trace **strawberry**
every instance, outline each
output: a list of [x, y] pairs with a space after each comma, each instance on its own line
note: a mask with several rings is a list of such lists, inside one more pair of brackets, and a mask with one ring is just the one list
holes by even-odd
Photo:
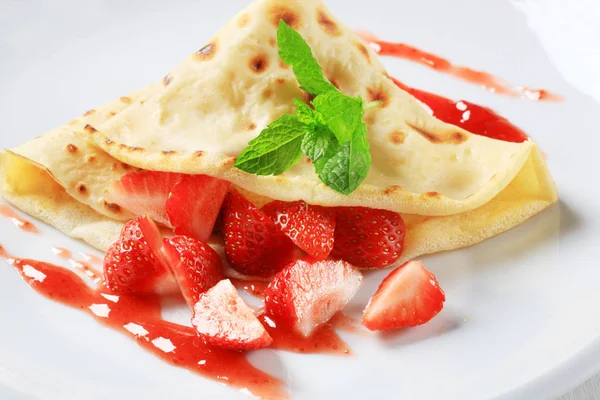
[[165, 208], [168, 195], [177, 182], [181, 181], [183, 174], [152, 171], [142, 171], [124, 175], [120, 180], [113, 183], [109, 188], [108, 199], [136, 215], [140, 215], [145, 214], [154, 220], [166, 226], [171, 227]]
[[273, 201], [263, 206], [262, 211], [269, 216], [282, 231], [285, 234], [301, 249], [312, 256], [316, 259], [326, 259], [334, 246], [335, 216], [334, 210], [319, 206], [309, 205], [303, 201], [289, 202], [277, 201]]
[[270, 218], [251, 203], [235, 190], [231, 190], [226, 197], [222, 210], [225, 247], [226, 256], [230, 265], [240, 273], [253, 276], [270, 276], [278, 271], [295, 258], [295, 247], [292, 241], [281, 232]]
[[421, 261], [411, 261], [392, 271], [383, 281], [374, 295], [373, 295], [363, 313], [362, 324], [370, 330], [384, 330], [415, 326], [423, 324], [430, 320], [442, 310], [445, 299], [445, 295], [434, 275], [426, 269]]
[[306, 336], [310, 336], [316, 327], [330, 320], [356, 293], [362, 281], [362, 276], [359, 271], [347, 262], [326, 260], [318, 261], [300, 259], [289, 265], [277, 274], [268, 287], [265, 293], [265, 313], [281, 324], [296, 330]]
[[161, 237], [158, 228], [150, 218], [144, 215], [131, 220], [125, 224], [118, 240], [110, 246], [104, 258], [103, 266], [106, 286], [115, 293], [139, 294], [177, 292], [177, 285], [168, 271], [161, 252]]
[[399, 259], [403, 249], [406, 228], [400, 214], [389, 211], [360, 207], [337, 207], [336, 212], [336, 225], [334, 247], [331, 253], [332, 257], [345, 260], [360, 268], [367, 269], [380, 269], [391, 265]]
[[192, 324], [196, 329], [199, 335], [209, 343], [224, 348], [236, 350], [255, 350], [269, 346], [273, 342], [271, 337], [249, 307], [245, 304], [233, 285], [229, 280], [222, 280], [200, 297], [194, 308], [194, 314], [192, 320]]
[[200, 295], [208, 290], [224, 278], [223, 269], [219, 255], [209, 246], [193, 238], [185, 236], [175, 236], [163, 239], [163, 252], [172, 273], [179, 286], [181, 292], [189, 306], [193, 309], [194, 305], [198, 300]]
[[229, 186], [229, 182], [203, 175], [185, 175], [173, 188], [166, 201], [166, 212], [171, 226], [173, 226], [176, 234], [190, 236], [205, 242], [210, 238], [218, 215]]

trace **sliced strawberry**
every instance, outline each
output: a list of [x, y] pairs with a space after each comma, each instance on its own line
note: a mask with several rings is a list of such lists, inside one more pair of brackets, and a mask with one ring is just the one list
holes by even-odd
[[166, 201], [166, 211], [170, 224], [178, 235], [185, 235], [193, 237], [204, 242], [208, 241], [213, 231], [214, 225], [229, 187], [230, 183], [226, 181], [204, 175], [185, 175], [173, 188]]
[[360, 272], [347, 262], [326, 260], [322, 261], [296, 260], [276, 275], [269, 285], [265, 293], [265, 312], [279, 323], [296, 330], [306, 336], [310, 335], [316, 327], [330, 320], [357, 292], [362, 281], [362, 276]]
[[172, 237], [163, 239], [163, 251], [170, 269], [178, 284], [182, 294], [192, 310], [200, 295], [208, 290], [224, 278], [223, 269], [219, 255], [209, 246], [193, 238], [185, 236], [174, 236]]
[[192, 324], [198, 332], [207, 342], [220, 347], [236, 350], [255, 350], [271, 345], [272, 339], [261, 323], [241, 298], [232, 283], [228, 280], [222, 280], [201, 296], [199, 300], [194, 307], [194, 315], [192, 319]]
[[109, 248], [105, 256], [103, 265], [104, 271], [105, 283], [108, 288], [117, 293], [141, 294], [158, 293], [172, 293], [178, 291], [177, 284], [166, 267], [161, 251], [161, 237], [158, 228], [152, 220], [144, 215], [127, 222], [123, 228], [119, 239]]
[[262, 210], [297, 246], [316, 259], [326, 259], [333, 248], [334, 242], [335, 220], [335, 214], [333, 209], [320, 206], [309, 205], [303, 201], [288, 202], [278, 201], [272, 201], [264, 206]]
[[114, 182], [109, 188], [108, 197], [109, 200], [128, 210], [136, 215], [141, 215], [145, 214], [154, 220], [166, 226], [171, 227], [165, 208], [166, 201], [170, 192], [176, 184], [183, 178], [184, 174], [150, 171], [141, 171], [127, 174], [118, 181]]
[[390, 211], [359, 207], [337, 207], [336, 212], [336, 224], [334, 248], [331, 253], [332, 257], [345, 260], [360, 268], [367, 269], [380, 269], [391, 265], [399, 259], [403, 249], [406, 228], [400, 214]]
[[362, 324], [370, 330], [384, 330], [415, 326], [423, 324], [430, 320], [442, 310], [445, 299], [445, 295], [434, 275], [426, 269], [421, 261], [411, 261], [394, 270], [383, 280], [375, 294], [371, 298], [363, 314]]
[[280, 231], [275, 224], [267, 215], [258, 209], [235, 190], [231, 190], [228, 194], [224, 203], [222, 212], [223, 218], [223, 228], [226, 256], [229, 263], [233, 268], [245, 275], [258, 276], [270, 276], [278, 271], [294, 259], [296, 255], [294, 243]]

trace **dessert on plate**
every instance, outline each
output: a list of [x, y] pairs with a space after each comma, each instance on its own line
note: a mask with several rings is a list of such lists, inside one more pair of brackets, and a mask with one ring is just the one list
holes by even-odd
[[[259, 349], [273, 345], [270, 321], [308, 338], [347, 304], [361, 286], [363, 269], [395, 268], [383, 282], [365, 309], [362, 324], [372, 330], [394, 329], [426, 323], [440, 311], [446, 298], [435, 277], [415, 258], [427, 254], [466, 247], [503, 232], [525, 221], [557, 200], [556, 189], [539, 148], [532, 139], [506, 141], [473, 133], [435, 118], [426, 105], [402, 88], [387, 72], [375, 53], [357, 34], [335, 18], [320, 0], [256, 0], [232, 19], [218, 33], [154, 84], [88, 111], [63, 126], [1, 154], [2, 196], [17, 208], [106, 253], [102, 288], [123, 296], [153, 296], [180, 292], [193, 313], [191, 325], [205, 344], [234, 351]], [[227, 278], [262, 280], [266, 284], [264, 316], [256, 316]]]

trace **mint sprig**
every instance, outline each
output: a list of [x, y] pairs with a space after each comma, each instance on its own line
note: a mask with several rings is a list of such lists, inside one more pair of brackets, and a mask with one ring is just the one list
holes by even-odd
[[290, 65], [302, 89], [315, 96], [311, 106], [295, 98], [296, 114], [284, 114], [274, 121], [249, 143], [237, 159], [234, 166], [244, 171], [260, 175], [277, 175], [292, 167], [304, 154], [312, 160], [317, 174], [323, 183], [346, 196], [357, 189], [366, 177], [370, 168], [371, 160], [366, 126], [363, 120], [364, 110], [378, 105], [374, 103], [364, 104], [360, 97], [353, 98], [342, 93], [328, 81], [308, 45], [300, 34], [281, 20], [278, 29], [277, 36], [280, 57], [286, 64]]

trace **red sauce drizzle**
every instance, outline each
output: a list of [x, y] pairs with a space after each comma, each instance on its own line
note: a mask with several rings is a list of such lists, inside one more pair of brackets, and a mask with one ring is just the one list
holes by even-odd
[[408, 86], [394, 78], [390, 77], [398, 87], [408, 92], [431, 109], [432, 115], [443, 121], [463, 128], [472, 133], [504, 141], [520, 143], [528, 139], [528, 135], [505, 118], [499, 115], [489, 108], [485, 107], [463, 100], [455, 101], [442, 96]]
[[9, 207], [4, 205], [0, 205], [0, 214], [10, 218], [14, 225], [20, 229], [27, 232], [34, 233], [40, 233], [37, 227], [31, 223], [31, 222], [20, 217], [14, 210]]
[[237, 388], [246, 389], [259, 398], [287, 398], [281, 381], [261, 371], [250, 364], [244, 353], [227, 350], [205, 344], [197, 335], [193, 328], [164, 321], [161, 317], [160, 300], [158, 296], [118, 296], [102, 291], [102, 286], [97, 290], [92, 289], [78, 276], [70, 270], [52, 264], [34, 260], [22, 259], [12, 256], [0, 246], [0, 255], [13, 265], [26, 283], [40, 294], [55, 301], [90, 314], [100, 323], [125, 334], [133, 339], [143, 348], [168, 363], [185, 368], [206, 377]]
[[506, 82], [502, 79], [489, 73], [473, 69], [468, 67], [455, 65], [448, 60], [436, 55], [419, 49], [404, 43], [384, 41], [367, 32], [358, 32], [361, 37], [367, 42], [374, 51], [383, 56], [391, 56], [415, 62], [435, 70], [449, 75], [470, 83], [481, 86], [487, 90], [498, 94], [536, 101], [560, 101], [564, 100], [562, 96], [543, 89], [534, 89], [523, 86], [514, 86]]
[[86, 262], [91, 262], [91, 263], [99, 265], [103, 265], [103, 259], [94, 255], [85, 253], [79, 253], [83, 258]]
[[[22, 259], [9, 254], [0, 245], [0, 256], [13, 265], [25, 282], [40, 294], [55, 301], [87, 313], [93, 317], [100, 323], [129, 336], [145, 349], [169, 364], [185, 368], [208, 378], [242, 389], [246, 389], [259, 398], [280, 399], [287, 398], [281, 381], [252, 366], [242, 352], [230, 351], [209, 345], [200, 339], [193, 328], [165, 321], [161, 317], [161, 304], [159, 296], [138, 296], [116, 295], [106, 290], [98, 278], [98, 289], [92, 289], [75, 273], [65, 268], [48, 263], [29, 259]], [[342, 355], [352, 354], [347, 345], [334, 330], [335, 320], [318, 328], [312, 336], [307, 338], [295, 332], [280, 326], [263, 314], [259, 314], [259, 319], [273, 338], [272, 348], [301, 353], [324, 353]], [[69, 250], [56, 247], [52, 250], [61, 257], [76, 263]], [[256, 289], [249, 289], [256, 293], [262, 292]], [[249, 287], [256, 283], [248, 283]]]

